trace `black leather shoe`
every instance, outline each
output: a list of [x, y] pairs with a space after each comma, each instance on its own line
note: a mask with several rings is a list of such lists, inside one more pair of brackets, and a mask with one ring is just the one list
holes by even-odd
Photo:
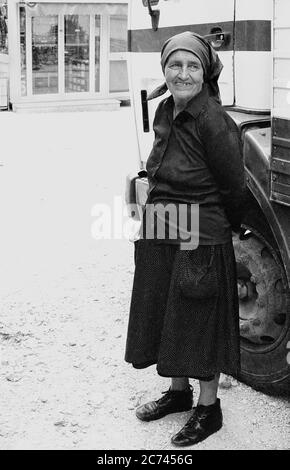
[[212, 434], [221, 429], [223, 420], [219, 399], [218, 398], [215, 404], [208, 406], [199, 405], [195, 408], [192, 416], [181, 430], [177, 434], [172, 437], [171, 442], [177, 446], [187, 446], [195, 444], [202, 441]]
[[145, 404], [138, 407], [136, 411], [136, 415], [140, 420], [145, 421], [150, 421], [160, 419], [168, 414], [173, 413], [187, 411], [192, 409], [193, 401], [193, 395], [192, 388], [191, 386], [185, 390], [181, 391], [175, 391], [170, 389], [162, 394], [165, 395], [157, 400]]

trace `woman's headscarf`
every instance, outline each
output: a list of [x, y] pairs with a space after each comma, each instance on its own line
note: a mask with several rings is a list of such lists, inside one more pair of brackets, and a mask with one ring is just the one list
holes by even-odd
[[[165, 72], [165, 66], [168, 59], [171, 54], [179, 50], [184, 50], [193, 53], [200, 61], [202, 65], [204, 73], [204, 82], [207, 83], [210, 95], [220, 102], [220, 94], [218, 84], [218, 79], [222, 70], [223, 66], [216, 52], [206, 39], [195, 33], [187, 31], [169, 38], [164, 44], [161, 51], [161, 65], [163, 73]], [[164, 94], [168, 90], [166, 83], [164, 83], [153, 91], [148, 97], [149, 100], [156, 98]]]

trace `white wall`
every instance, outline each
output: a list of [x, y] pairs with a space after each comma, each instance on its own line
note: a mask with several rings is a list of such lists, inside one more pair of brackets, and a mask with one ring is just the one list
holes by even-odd
[[236, 15], [239, 20], [249, 20], [247, 19], [258, 20], [265, 19], [272, 20], [273, 12], [273, 0], [236, 0]]
[[[256, 51], [237, 51], [235, 54], [235, 74], [236, 96], [236, 105], [240, 107], [259, 110], [268, 110], [271, 108], [272, 72], [272, 51]], [[236, 0], [236, 21], [254, 20], [267, 21], [272, 21], [273, 15], [273, 0]]]
[[290, 4], [289, 0], [274, 0], [274, 11], [273, 34], [273, 115], [276, 117], [290, 119], [290, 36]]

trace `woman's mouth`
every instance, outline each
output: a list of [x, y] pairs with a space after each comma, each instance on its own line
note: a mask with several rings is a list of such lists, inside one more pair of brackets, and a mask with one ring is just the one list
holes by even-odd
[[184, 88], [192, 86], [192, 85], [191, 83], [183, 82], [176, 82], [175, 85], [179, 87]]

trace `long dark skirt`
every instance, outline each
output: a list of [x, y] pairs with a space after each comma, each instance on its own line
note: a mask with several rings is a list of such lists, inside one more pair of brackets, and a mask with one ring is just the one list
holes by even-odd
[[206, 246], [201, 245], [195, 250], [180, 250], [179, 245], [161, 244], [153, 240], [141, 240], [135, 242], [135, 271], [130, 310], [125, 360], [137, 368], [143, 368], [156, 364], [159, 375], [169, 377], [208, 378], [219, 372], [235, 376], [240, 368], [238, 301], [235, 258], [231, 241], [221, 245]]

